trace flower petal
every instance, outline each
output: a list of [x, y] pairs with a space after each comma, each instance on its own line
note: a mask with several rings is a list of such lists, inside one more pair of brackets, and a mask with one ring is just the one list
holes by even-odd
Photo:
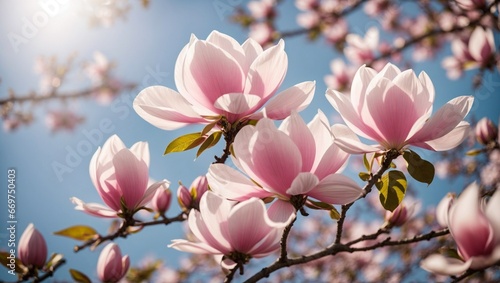
[[332, 126], [332, 132], [334, 136], [334, 141], [336, 145], [346, 152], [352, 154], [356, 154], [374, 152], [381, 150], [374, 146], [363, 144], [352, 130], [346, 126], [341, 124], [337, 124]]
[[444, 151], [452, 149], [459, 145], [469, 136], [470, 126], [468, 122], [463, 121], [458, 124], [456, 128], [451, 131], [447, 134], [439, 138], [426, 142], [422, 144], [414, 144], [418, 146], [436, 151]]
[[253, 197], [263, 198], [271, 196], [273, 195], [259, 187], [253, 182], [238, 171], [224, 164], [213, 164], [209, 167], [207, 176], [208, 182], [212, 191], [228, 199], [239, 201], [243, 201]]
[[70, 200], [76, 205], [75, 209], [78, 210], [82, 211], [88, 214], [99, 217], [110, 218], [117, 218], [117, 212], [111, 209], [100, 204], [94, 203], [85, 203], [81, 200], [75, 197], [70, 198]]
[[308, 194], [308, 192], [316, 186], [319, 182], [318, 178], [312, 173], [308, 172], [302, 172], [297, 175], [297, 176], [293, 181], [290, 188], [285, 192], [289, 195], [303, 195]]
[[287, 225], [296, 217], [296, 211], [294, 207], [289, 202], [278, 199], [278, 200], [274, 201], [268, 209], [268, 215], [271, 220], [275, 222], [279, 222], [284, 223]]
[[[134, 101], [133, 106], [134, 109], [139, 116], [151, 124], [159, 128], [166, 130], [173, 130], [189, 124], [198, 123], [206, 123], [206, 120], [201, 117], [194, 109], [192, 105], [183, 97], [178, 93], [168, 88], [160, 86], [152, 86], [141, 91]], [[209, 115], [213, 113], [202, 113], [201, 114]]]
[[433, 254], [421, 261], [420, 265], [423, 269], [427, 271], [435, 274], [446, 275], [457, 275], [461, 274], [467, 270], [470, 266], [471, 262], [470, 261], [464, 262], [460, 260], [455, 258], [445, 257], [439, 254]]
[[299, 150], [302, 158], [302, 167], [301, 171], [306, 172], [310, 171], [314, 163], [316, 154], [316, 147], [315, 140], [311, 132], [304, 121], [297, 113], [298, 112], [293, 111], [290, 117], [286, 118], [282, 123], [278, 129], [282, 131], [288, 135], [295, 144]]
[[191, 242], [186, 240], [180, 239], [179, 239], [172, 240], [172, 244], [168, 245], [168, 247], [181, 251], [199, 254], [220, 254], [221, 252], [217, 250], [205, 243], [201, 242]]
[[288, 59], [284, 49], [284, 41], [280, 40], [278, 44], [262, 52], [252, 63], [248, 72], [244, 90], [245, 93], [249, 93], [257, 95], [266, 101], [270, 98], [270, 95], [274, 93], [282, 83], [286, 73], [288, 65]]
[[237, 93], [229, 93], [221, 96], [215, 101], [214, 106], [219, 109], [231, 114], [237, 114], [233, 116], [237, 118], [228, 117], [229, 122], [234, 122], [238, 118], [254, 111], [258, 108], [261, 98], [257, 95]]
[[132, 209], [137, 208], [137, 206], [141, 201], [144, 195], [144, 193], [147, 187], [149, 177], [147, 164], [143, 161], [138, 159], [129, 149], [122, 149], [113, 157], [113, 164], [115, 168], [116, 181], [122, 194], [123, 199], [128, 209]]
[[319, 200], [326, 203], [333, 204], [339, 204], [343, 205], [354, 201], [361, 196], [362, 190], [356, 182], [349, 178], [343, 175], [337, 174], [332, 174], [321, 180], [319, 184], [308, 193], [309, 196]]
[[263, 116], [272, 119], [277, 120], [281, 120], [289, 116], [293, 110], [299, 112], [306, 108], [311, 102], [314, 96], [315, 86], [315, 81], [307, 81], [298, 84], [283, 91], [274, 96], [265, 106], [262, 111]]

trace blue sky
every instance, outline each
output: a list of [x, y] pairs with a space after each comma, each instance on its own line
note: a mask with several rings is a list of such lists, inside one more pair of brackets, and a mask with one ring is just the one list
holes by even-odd
[[[151, 157], [150, 175], [153, 179], [170, 179], [174, 195], [179, 180], [188, 186], [197, 175], [205, 174], [214, 154], [221, 154], [221, 147], [208, 151], [195, 161], [195, 151], [162, 156], [165, 146], [174, 138], [186, 133], [198, 131], [201, 127], [191, 127], [169, 132], [158, 129], [138, 117], [131, 107], [131, 101], [143, 87], [156, 84], [175, 88], [173, 73], [175, 61], [180, 50], [188, 41], [191, 33], [203, 39], [213, 30], [219, 30], [242, 42], [248, 37], [242, 28], [229, 22], [228, 17], [233, 9], [230, 3], [246, 3], [246, 1], [152, 1], [149, 9], [143, 9], [134, 1], [132, 10], [125, 21], [119, 19], [111, 28], [89, 28], [86, 18], [76, 13], [78, 4], [60, 4], [44, 25], [38, 27], [33, 36], [18, 46], [17, 52], [9, 40], [9, 33], [22, 34], [25, 21], [31, 21], [44, 10], [37, 1], [12, 1], [0, 0], [0, 97], [5, 97], [9, 88], [24, 94], [32, 90], [37, 90], [39, 77], [32, 69], [37, 56], [56, 55], [61, 61], [76, 52], [78, 62], [92, 59], [93, 51], [99, 51], [117, 63], [116, 73], [118, 77], [139, 84], [137, 90], [126, 92], [109, 106], [103, 106], [91, 101], [79, 101], [69, 107], [86, 116], [86, 121], [72, 133], [53, 134], [45, 127], [43, 113], [61, 105], [55, 102], [38, 108], [35, 114], [37, 120], [29, 126], [8, 134], [0, 131], [0, 178], [5, 186], [8, 168], [15, 168], [17, 173], [17, 238], [31, 221], [45, 236], [50, 252], [64, 253], [68, 263], [56, 273], [56, 278], [68, 278], [67, 268], [79, 269], [95, 279], [95, 267], [100, 249], [92, 252], [85, 250], [75, 255], [72, 251], [76, 241], [51, 235], [55, 231], [76, 224], [90, 225], [104, 234], [110, 222], [75, 211], [69, 197], [76, 196], [88, 202], [102, 202], [90, 181], [88, 167], [92, 153], [112, 134], [118, 134], [128, 147], [138, 141], [147, 141], [150, 147]], [[305, 80], [316, 80], [317, 84], [315, 97], [312, 104], [301, 114], [308, 122], [319, 108], [332, 118], [334, 111], [324, 96], [326, 88], [322, 77], [330, 72], [329, 61], [340, 56], [321, 40], [312, 44], [302, 37], [285, 39], [289, 65], [287, 76], [282, 85], [283, 89]], [[498, 71], [486, 77], [487, 85], [473, 92], [470, 82], [474, 72], [467, 73], [460, 81], [449, 81], [438, 63], [443, 56], [451, 52], [446, 48], [433, 62], [415, 64], [414, 69], [418, 72], [426, 70], [436, 87], [436, 109], [454, 96], [475, 94], [476, 99], [472, 114], [477, 118], [487, 116], [497, 123], [499, 117], [500, 93], [500, 78]], [[166, 248], [171, 239], [184, 238], [181, 227], [177, 224], [170, 227], [153, 227], [125, 240], [118, 240], [123, 252], [130, 255], [134, 265], [147, 255], [164, 259], [165, 264], [176, 266], [176, 259], [182, 253]], [[465, 185], [459, 182], [448, 184], [437, 180], [427, 189], [424, 184], [416, 186], [426, 193], [423, 197], [427, 203], [435, 203], [450, 190], [459, 190]], [[297, 12], [290, 0], [285, 2], [279, 24], [288, 29], [296, 28], [295, 17]], [[350, 19], [352, 31], [363, 34], [375, 21], [355, 15]], [[0, 227], [6, 226], [6, 189], [4, 186], [0, 199]], [[76, 89], [86, 84], [82, 73], [75, 72], [67, 89]], [[58, 175], [53, 168], [56, 163], [69, 165], [70, 171]], [[0, 250], [5, 249], [6, 229], [0, 229]], [[13, 280], [6, 271], [0, 269], [0, 280]], [[217, 10], [213, 4], [218, 2], [225, 3], [227, 10]], [[178, 210], [175, 200], [168, 216], [175, 216]], [[432, 153], [422, 152], [422, 157], [431, 159]], [[102, 122], [108, 125], [103, 131]]]

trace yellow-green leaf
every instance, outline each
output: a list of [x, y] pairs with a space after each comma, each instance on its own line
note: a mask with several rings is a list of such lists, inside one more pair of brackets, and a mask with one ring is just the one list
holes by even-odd
[[9, 252], [0, 251], [0, 263], [4, 266], [9, 270], [10, 270], [14, 269], [15, 273], [20, 274], [24, 274], [27, 270], [22, 264], [20, 260], [16, 258], [16, 255]]
[[91, 281], [86, 275], [79, 271], [74, 269], [69, 269], [71, 276], [75, 282], [82, 283], [91, 283]]
[[468, 156], [475, 156], [480, 154], [486, 150], [483, 149], [473, 149], [466, 152], [467, 157]]
[[331, 219], [335, 220], [339, 220], [341, 216], [337, 209], [334, 206], [330, 211], [330, 215]]
[[210, 123], [205, 126], [201, 132], [201, 134], [199, 135], [203, 136], [205, 135], [212, 130], [215, 125], [216, 125], [218, 121], [217, 121]]
[[203, 143], [198, 150], [196, 157], [199, 157], [205, 150], [214, 146], [218, 143], [222, 135], [222, 132], [220, 131], [216, 131], [218, 132], [213, 132]]
[[393, 170], [382, 176], [382, 178], [375, 184], [379, 191], [379, 196], [382, 206], [387, 210], [394, 211], [399, 205], [403, 199], [405, 195], [407, 186], [407, 182], [405, 177], [403, 173], [397, 170]]
[[371, 172], [371, 165], [367, 158], [366, 152], [363, 156], [363, 163], [365, 167], [368, 172]]
[[360, 179], [364, 181], [368, 181], [370, 179], [371, 175], [368, 173], [364, 172], [360, 172], [359, 175]]
[[435, 171], [434, 166], [430, 162], [423, 159], [416, 153], [410, 150], [403, 153], [404, 158], [407, 162], [408, 173], [416, 180], [420, 182], [425, 183], [429, 185], [432, 183], [434, 177]]
[[164, 155], [174, 152], [180, 152], [188, 150], [193, 148], [201, 144], [206, 138], [201, 135], [201, 131], [196, 133], [192, 133], [181, 136], [175, 139], [167, 146], [165, 150]]
[[83, 225], [75, 225], [59, 231], [53, 233], [56, 235], [67, 237], [81, 241], [86, 241], [94, 238], [94, 236], [98, 234], [92, 227]]

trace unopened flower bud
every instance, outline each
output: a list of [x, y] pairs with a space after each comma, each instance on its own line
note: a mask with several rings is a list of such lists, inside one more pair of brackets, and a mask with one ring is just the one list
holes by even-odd
[[184, 211], [188, 211], [192, 208], [199, 209], [200, 200], [202, 196], [208, 189], [208, 182], [206, 176], [199, 176], [192, 182], [189, 191], [185, 186], [181, 184], [180, 185], [177, 192], [178, 201], [181, 207]]
[[484, 145], [485, 145], [496, 139], [498, 134], [498, 130], [495, 124], [489, 119], [485, 117], [484, 117], [476, 124], [475, 131], [476, 138], [478, 142]]
[[402, 203], [393, 211], [394, 212], [388, 211], [386, 213], [386, 222], [392, 227], [399, 227], [403, 225], [408, 221], [410, 214], [407, 207]]
[[41, 269], [44, 265], [47, 257], [47, 246], [44, 238], [40, 232], [36, 229], [32, 223], [30, 223], [25, 230], [22, 235], [19, 242], [18, 257], [21, 262], [26, 266], [33, 266]]
[[169, 189], [167, 184], [164, 184], [157, 189], [151, 201], [151, 205], [154, 210], [159, 213], [162, 214], [166, 212], [169, 209], [171, 201], [171, 192]]
[[191, 195], [189, 191], [185, 186], [181, 184], [178, 189], [177, 192], [177, 198], [178, 202], [182, 209], [182, 210], [186, 211], [190, 210], [192, 201], [192, 199]]
[[114, 243], [110, 243], [103, 249], [99, 257], [97, 265], [97, 272], [99, 279], [103, 282], [117, 282], [124, 277], [129, 268], [130, 262], [128, 255], [122, 256], [121, 251], [118, 245]]

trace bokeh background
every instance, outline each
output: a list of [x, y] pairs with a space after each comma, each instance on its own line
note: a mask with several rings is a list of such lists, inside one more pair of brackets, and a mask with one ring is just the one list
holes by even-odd
[[[172, 139], [186, 133], [198, 131], [201, 127], [188, 127], [174, 131], [164, 131], [154, 127], [143, 120], [133, 111], [131, 103], [140, 90], [151, 85], [164, 85], [175, 89], [174, 76], [174, 64], [180, 50], [189, 40], [191, 33], [203, 39], [213, 30], [218, 30], [235, 38], [242, 43], [247, 37], [247, 32], [229, 20], [238, 5], [245, 5], [247, 1], [198, 0], [186, 1], [152, 1], [146, 9], [138, 1], [131, 1], [131, 8], [124, 19], [119, 18], [108, 27], [90, 27], [88, 15], [93, 12], [86, 1], [61, 1], [59, 11], [49, 19], [46, 25], [39, 27], [34, 36], [18, 46], [17, 52], [8, 38], [9, 33], [21, 34], [25, 20], [31, 21], [36, 13], [44, 10], [37, 0], [14, 1], [0, 0], [0, 97], [5, 98], [10, 88], [21, 94], [38, 89], [40, 77], [33, 71], [36, 57], [54, 55], [62, 61], [76, 53], [77, 60], [91, 60], [94, 52], [99, 51], [116, 63], [115, 74], [121, 79], [137, 83], [137, 89], [123, 93], [107, 106], [88, 100], [71, 102], [68, 107], [87, 118], [84, 123], [71, 132], [52, 133], [47, 129], [43, 116], [47, 110], [61, 107], [58, 101], [36, 108], [36, 119], [31, 125], [10, 133], [0, 132], [0, 250], [5, 250], [7, 238], [7, 169], [15, 168], [17, 185], [16, 198], [17, 240], [29, 222], [33, 223], [45, 237], [50, 252], [63, 253], [68, 262], [55, 273], [55, 279], [70, 280], [67, 269], [74, 268], [84, 272], [93, 279], [97, 278], [95, 268], [101, 247], [92, 252], [87, 249], [76, 254], [72, 251], [76, 241], [51, 234], [74, 224], [92, 225], [99, 233], [106, 233], [110, 220], [95, 218], [75, 210], [69, 199], [74, 195], [85, 201], [102, 203], [89, 178], [88, 165], [95, 150], [112, 134], [118, 134], [128, 147], [138, 141], [148, 141], [151, 157], [150, 175], [153, 179], [169, 179], [174, 196], [180, 180], [187, 186], [196, 177], [205, 173], [215, 154], [220, 155], [222, 143], [195, 160], [195, 150], [163, 156], [164, 148]], [[321, 109], [330, 117], [330, 122], [337, 122], [338, 116], [325, 98], [326, 86], [323, 79], [330, 72], [329, 61], [342, 56], [321, 40], [311, 43], [305, 37], [287, 38], [285, 47], [289, 60], [289, 67], [282, 89], [307, 80], [315, 80], [317, 84], [314, 102], [301, 114], [307, 122]], [[450, 81], [440, 66], [440, 60], [451, 53], [448, 46], [431, 61], [416, 63], [413, 67], [417, 73], [425, 69], [436, 87], [435, 109], [457, 95], [475, 95], [476, 99], [469, 117], [480, 118], [486, 116], [497, 123], [500, 113], [500, 77], [498, 73], [486, 74], [483, 86], [475, 91], [472, 87], [473, 72], [466, 72], [464, 77], [456, 81]], [[151, 227], [126, 239], [118, 239], [122, 252], [130, 256], [132, 265], [136, 265], [147, 257], [161, 258], [166, 266], [178, 266], [182, 253], [168, 248], [171, 239], [184, 238], [183, 226], [177, 223], [166, 227]], [[427, 205], [436, 204], [448, 191], [459, 191], [466, 185], [461, 178], [443, 181], [437, 178], [430, 186], [414, 183], [413, 188]], [[291, 1], [285, 1], [280, 10], [278, 25], [292, 28], [297, 27], [295, 17], [297, 10]], [[369, 27], [380, 24], [356, 12], [348, 18], [353, 33], [363, 35]], [[64, 86], [66, 90], [77, 89], [86, 83], [80, 67], [76, 63], [74, 72], [70, 73], [72, 84]], [[0, 268], [0, 281], [15, 281], [13, 277], [7, 274], [7, 269]], [[168, 216], [175, 216], [180, 211], [174, 198]], [[68, 166], [68, 171], [59, 174], [53, 169], [58, 163]], [[111, 122], [112, 131], [101, 132], [99, 124]], [[438, 155], [418, 150], [423, 158], [432, 160]], [[411, 1], [403, 1], [411, 11]], [[410, 48], [403, 55], [412, 55]], [[95, 142], [87, 136], [92, 132]]]

